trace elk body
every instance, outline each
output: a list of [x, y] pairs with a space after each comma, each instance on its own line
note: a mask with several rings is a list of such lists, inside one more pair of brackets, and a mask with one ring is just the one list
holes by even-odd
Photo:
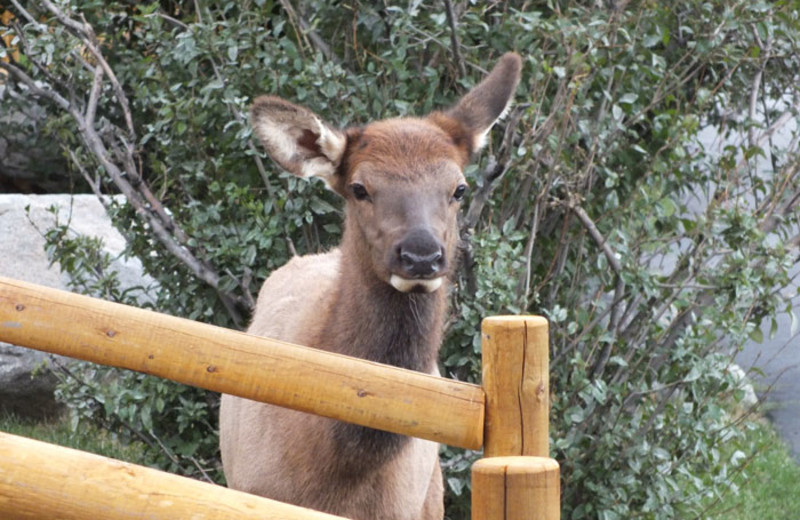
[[[443, 331], [449, 277], [453, 271], [458, 239], [457, 215], [466, 184], [462, 171], [472, 154], [483, 145], [487, 132], [507, 108], [519, 80], [521, 61], [517, 54], [505, 54], [488, 76], [450, 109], [420, 118], [400, 118], [374, 122], [363, 127], [339, 130], [306, 109], [275, 97], [258, 97], [251, 110], [253, 127], [270, 155], [280, 166], [299, 176], [318, 176], [345, 199], [345, 230], [339, 247], [323, 254], [295, 257], [266, 280], [260, 292], [249, 333], [438, 375], [437, 358]], [[443, 519], [443, 485], [436, 444], [226, 395], [221, 397], [220, 432], [223, 467], [229, 487], [358, 520], [412, 520]]]

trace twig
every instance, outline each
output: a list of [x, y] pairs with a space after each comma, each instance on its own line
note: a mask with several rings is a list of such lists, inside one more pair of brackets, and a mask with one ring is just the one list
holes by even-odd
[[215, 481], [210, 477], [205, 469], [201, 467], [200, 463], [196, 459], [196, 458], [191, 456], [187, 458], [194, 464], [194, 465], [198, 470], [206, 481], [212, 484], [215, 484]]
[[101, 202], [107, 211], [109, 209], [110, 205], [100, 189], [100, 180], [99, 176], [92, 178], [87, 169], [83, 165], [73, 150], [67, 149], [66, 151], [70, 158], [71, 163], [77, 167], [82, 176], [89, 185], [96, 196]]
[[450, 28], [451, 45], [453, 54], [453, 58], [458, 68], [460, 78], [466, 77], [467, 73], [463, 58], [460, 51], [460, 41], [458, 37], [456, 17], [451, 0], [444, 0], [445, 7], [447, 18]]
[[62, 109], [67, 111], [70, 107], [70, 102], [65, 99], [55, 91], [47, 90], [39, 87], [33, 79], [16, 66], [9, 63], [0, 61], [0, 68], [5, 70], [18, 81], [24, 84], [34, 97], [43, 98], [52, 102]]
[[755, 25], [751, 25], [751, 29], [758, 47], [765, 55], [760, 65], [753, 78], [749, 100], [749, 112], [750, 126], [748, 130], [748, 138], [751, 149], [756, 147], [756, 138], [754, 124], [756, 117], [756, 110], [758, 98], [758, 94], [761, 88], [763, 73], [770, 58], [771, 50], [771, 41], [768, 41], [766, 45], [762, 42]]
[[619, 276], [622, 271], [622, 267], [618, 259], [608, 244], [606, 239], [602, 235], [595, 224], [582, 207], [577, 204], [574, 200], [569, 200], [568, 205], [569, 209], [577, 216], [586, 229], [590, 236], [601, 249], [606, 257], [612, 270]]
[[[795, 96], [792, 105], [760, 135], [755, 140], [750, 146], [759, 147], [767, 140], [771, 138], [774, 133], [782, 128], [789, 122], [794, 120], [795, 114], [800, 108], [800, 96]], [[737, 166], [737, 168], [741, 168], [749, 159], [745, 156], [740, 161]]]
[[108, 77], [118, 101], [123, 109], [123, 113], [131, 142], [136, 142], [136, 136], [131, 114], [130, 106], [126, 95], [114, 72], [103, 57], [99, 49], [98, 43], [92, 27], [86, 22], [80, 23], [70, 18], [60, 9], [54, 4], [48, 0], [41, 0], [45, 6], [58, 20], [63, 25], [74, 32], [79, 39], [83, 42], [101, 66]]
[[532, 213], [529, 236], [525, 249], [526, 268], [525, 269], [524, 287], [522, 293], [523, 295], [522, 308], [527, 308], [529, 302], [530, 292], [530, 287], [532, 272], [532, 259], [535, 243], [538, 233], [539, 222], [541, 217], [540, 212], [540, 206], [541, 196], [537, 196]]
[[145, 15], [145, 18], [149, 18], [156, 17], [161, 18], [185, 30], [186, 30], [190, 27], [188, 25], [177, 19], [160, 12], [156, 12]]
[[291, 24], [295, 30], [299, 40], [302, 38], [307, 46], [314, 48], [323, 54], [326, 59], [339, 63], [339, 58], [332, 52], [330, 47], [311, 26], [307, 20], [297, 12], [289, 0], [279, 0], [279, 2], [286, 12]]
[[324, 55], [326, 59], [336, 63], [340, 63], [338, 56], [333, 53], [330, 47], [315, 30], [312, 29], [310, 24], [304, 17], [300, 16], [299, 19], [300, 27], [308, 37], [314, 47]]
[[490, 156], [482, 177], [483, 183], [473, 197], [468, 209], [459, 220], [459, 250], [462, 260], [461, 266], [466, 282], [466, 291], [470, 294], [474, 294], [477, 289], [477, 283], [474, 270], [474, 253], [471, 242], [475, 227], [485, 206], [497, 185], [499, 180], [503, 178], [508, 169], [510, 161], [511, 147], [523, 109], [528, 105], [520, 105], [514, 109], [505, 128], [504, 136], [500, 149], [500, 159]]
[[[80, 385], [93, 390], [94, 395], [100, 393], [95, 387], [77, 375], [59, 360], [57, 356], [51, 354], [50, 357], [51, 360], [63, 376], [74, 379]], [[157, 449], [157, 447], [150, 438], [134, 427], [127, 421], [114, 412], [110, 414], [118, 421], [120, 425], [152, 449]], [[89, 395], [89, 399], [100, 409], [104, 409], [104, 404], [96, 397]], [[111, 430], [112, 423], [109, 419], [105, 418], [101, 420], [105, 424], [107, 429]]]
[[151, 429], [148, 433], [157, 443], [161, 450], [176, 466], [180, 466], [180, 461], [177, 457], [161, 440]]
[[472, 229], [476, 225], [485, 206], [497, 185], [498, 181], [503, 178], [508, 169], [511, 153], [512, 143], [524, 109], [528, 105], [519, 105], [513, 110], [505, 127], [503, 140], [499, 149], [499, 159], [491, 155], [482, 176], [483, 182], [473, 197], [463, 222], [463, 226]]

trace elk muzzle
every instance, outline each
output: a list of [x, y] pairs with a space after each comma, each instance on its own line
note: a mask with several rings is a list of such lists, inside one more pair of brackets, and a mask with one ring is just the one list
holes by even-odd
[[440, 288], [448, 269], [446, 251], [441, 242], [437, 239], [427, 229], [417, 228], [412, 230], [394, 246], [394, 255], [391, 262], [391, 271], [390, 284], [400, 292], [432, 292]]

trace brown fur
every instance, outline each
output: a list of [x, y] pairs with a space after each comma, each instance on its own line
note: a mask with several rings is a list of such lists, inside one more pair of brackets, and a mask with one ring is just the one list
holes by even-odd
[[[345, 230], [340, 246], [328, 253], [295, 258], [264, 281], [249, 332], [418, 371], [438, 375], [437, 356], [442, 337], [449, 275], [453, 269], [457, 240], [458, 187], [464, 183], [462, 170], [471, 154], [508, 103], [519, 78], [520, 58], [508, 53], [486, 79], [449, 112], [436, 112], [423, 119], [409, 118], [378, 121], [367, 126], [339, 131], [303, 108], [272, 96], [257, 99], [252, 110], [254, 127], [274, 160], [297, 175], [318, 175], [346, 199]], [[443, 516], [443, 485], [436, 444], [225, 395], [222, 401], [220, 424], [222, 459], [230, 487], [358, 520], [441, 520]], [[445, 280], [441, 286], [427, 282]]]

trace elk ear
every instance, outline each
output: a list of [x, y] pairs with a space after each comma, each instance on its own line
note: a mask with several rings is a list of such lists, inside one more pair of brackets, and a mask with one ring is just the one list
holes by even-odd
[[518, 54], [510, 52], [503, 55], [493, 69], [478, 85], [473, 88], [452, 108], [446, 111], [445, 115], [459, 123], [466, 139], [467, 150], [470, 154], [479, 150], [485, 145], [487, 135], [494, 123], [505, 114], [509, 107], [513, 95], [520, 80], [521, 68], [521, 59]]
[[347, 139], [345, 133], [327, 124], [311, 111], [274, 96], [264, 96], [256, 99], [251, 109], [251, 121], [256, 134], [260, 139], [271, 158], [283, 168], [300, 177], [316, 176], [324, 180], [329, 187], [336, 184], [334, 180], [346, 148]]

